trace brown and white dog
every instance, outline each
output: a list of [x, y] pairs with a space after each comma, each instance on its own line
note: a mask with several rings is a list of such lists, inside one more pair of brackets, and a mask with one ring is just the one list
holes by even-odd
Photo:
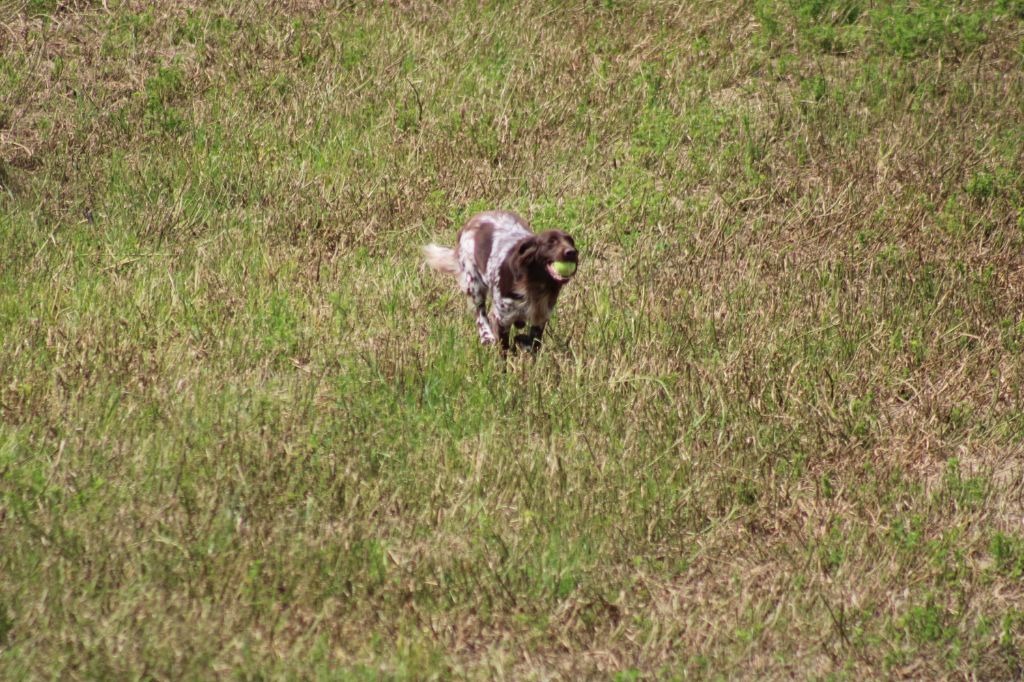
[[[559, 261], [578, 262], [578, 252], [571, 236], [560, 230], [550, 230], [535, 235], [524, 219], [512, 212], [490, 211], [474, 215], [458, 232], [455, 250], [434, 244], [424, 247], [425, 259], [432, 268], [456, 275], [461, 290], [472, 299], [476, 310], [476, 322], [481, 342], [486, 345], [500, 341], [503, 352], [509, 349], [511, 328], [529, 325], [528, 333], [516, 335], [515, 341], [519, 346], [529, 350], [539, 349], [544, 329], [551, 315], [561, 289], [571, 278], [558, 275], [552, 264]], [[489, 317], [486, 308], [488, 291], [494, 299]]]

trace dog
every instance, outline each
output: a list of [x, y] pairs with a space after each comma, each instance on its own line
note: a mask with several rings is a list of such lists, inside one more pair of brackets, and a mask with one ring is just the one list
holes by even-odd
[[[456, 275], [460, 289], [471, 298], [476, 314], [476, 324], [481, 343], [487, 346], [499, 341], [503, 355], [509, 350], [511, 329], [528, 326], [528, 332], [515, 337], [516, 346], [534, 352], [540, 349], [543, 333], [562, 288], [574, 276], [579, 257], [573, 238], [563, 230], [549, 230], [535, 235], [523, 218], [510, 211], [490, 211], [474, 214], [458, 232], [454, 249], [431, 243], [423, 248], [426, 263], [434, 269]], [[493, 300], [489, 316], [487, 310], [488, 292]], [[572, 263], [572, 268], [565, 267], [563, 263]]]

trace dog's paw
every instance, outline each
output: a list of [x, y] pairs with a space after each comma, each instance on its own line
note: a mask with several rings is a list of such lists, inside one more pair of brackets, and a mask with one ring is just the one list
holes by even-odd
[[493, 345], [496, 343], [496, 339], [493, 335], [489, 334], [485, 335], [481, 333], [480, 339], [480, 343], [485, 346]]
[[541, 344], [540, 339], [526, 334], [519, 334], [521, 335], [516, 335], [514, 340], [519, 349], [524, 351], [533, 353], [539, 350]]

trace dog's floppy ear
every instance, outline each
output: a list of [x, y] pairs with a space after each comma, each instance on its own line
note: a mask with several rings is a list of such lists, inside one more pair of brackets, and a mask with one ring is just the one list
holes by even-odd
[[517, 255], [524, 260], [537, 251], [537, 239], [534, 237], [529, 237], [522, 240], [517, 246]]

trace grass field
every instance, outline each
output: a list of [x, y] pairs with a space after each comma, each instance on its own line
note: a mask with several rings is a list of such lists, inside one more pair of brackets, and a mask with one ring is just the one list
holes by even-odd
[[[394, 3], [0, 0], [0, 679], [68, 679], [1021, 679], [1024, 661], [1024, 1], [818, 0]], [[452, 280], [423, 268], [419, 245], [447, 241], [473, 211], [495, 206], [520, 211], [538, 229], [567, 228], [582, 249], [580, 275], [563, 293], [542, 354], [504, 362], [477, 342], [472, 317]]]

